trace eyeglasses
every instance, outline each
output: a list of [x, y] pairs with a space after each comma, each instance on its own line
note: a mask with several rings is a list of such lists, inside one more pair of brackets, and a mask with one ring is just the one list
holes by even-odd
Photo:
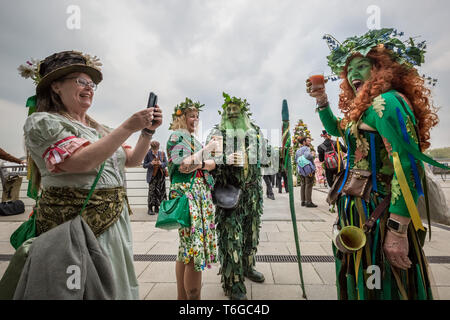
[[89, 86], [94, 92], [97, 88], [97, 84], [94, 83], [94, 82], [86, 80], [86, 79], [78, 77], [70, 77], [68, 78], [64, 78], [64, 80], [75, 79], [76, 79], [76, 83], [81, 87], [83, 87], [85, 88]]

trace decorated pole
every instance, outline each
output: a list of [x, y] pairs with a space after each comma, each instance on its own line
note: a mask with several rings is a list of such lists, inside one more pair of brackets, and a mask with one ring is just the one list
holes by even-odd
[[290, 126], [289, 119], [289, 112], [287, 102], [287, 100], [283, 100], [282, 109], [282, 146], [281, 155], [283, 155], [284, 162], [284, 166], [287, 170], [289, 197], [290, 209], [292, 222], [294, 233], [298, 265], [301, 284], [303, 294], [303, 298], [307, 299], [304, 284], [301, 261], [301, 256], [299, 244], [298, 233], [296, 221], [296, 217], [294, 200], [292, 166], [292, 162], [290, 152], [289, 152], [291, 144]]

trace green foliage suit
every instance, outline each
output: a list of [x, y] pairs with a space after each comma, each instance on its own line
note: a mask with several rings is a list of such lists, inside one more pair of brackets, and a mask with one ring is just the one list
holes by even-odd
[[[212, 173], [216, 181], [216, 185], [222, 185], [231, 184], [238, 187], [243, 191], [236, 209], [228, 210], [216, 206], [216, 221], [217, 225], [221, 280], [226, 295], [233, 293], [246, 293], [244, 282], [244, 271], [253, 269], [255, 262], [255, 258], [259, 241], [259, 232], [261, 221], [260, 217], [263, 212], [263, 197], [261, 175], [261, 163], [267, 162], [265, 139], [261, 135], [259, 127], [252, 123], [246, 113], [242, 109], [238, 120], [229, 121], [226, 110], [222, 115], [222, 122], [214, 127], [207, 140], [209, 141], [213, 135], [222, 135], [224, 143], [223, 147], [224, 153], [216, 163], [216, 168]], [[241, 167], [226, 164], [226, 155], [235, 152], [232, 150], [242, 150], [245, 144], [245, 165]], [[235, 133], [235, 138], [226, 138], [231, 132]]]

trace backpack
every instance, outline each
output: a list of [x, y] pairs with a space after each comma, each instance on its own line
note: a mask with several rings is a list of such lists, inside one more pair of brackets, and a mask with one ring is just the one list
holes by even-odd
[[299, 157], [297, 161], [297, 171], [299, 175], [304, 176], [311, 176], [315, 171], [314, 167], [311, 162], [304, 157], [304, 155], [303, 155]]
[[325, 168], [330, 170], [331, 169], [337, 169], [339, 164], [339, 159], [333, 144], [333, 142], [331, 142], [331, 145], [333, 149], [332, 151], [325, 152], [324, 156], [324, 160]]

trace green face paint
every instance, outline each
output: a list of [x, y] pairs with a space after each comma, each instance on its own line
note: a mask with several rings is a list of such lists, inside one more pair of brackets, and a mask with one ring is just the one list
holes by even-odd
[[347, 68], [347, 79], [353, 90], [356, 96], [358, 91], [362, 88], [363, 84], [370, 78], [371, 74], [372, 67], [372, 63], [369, 58], [359, 57], [354, 57], [350, 62]]

